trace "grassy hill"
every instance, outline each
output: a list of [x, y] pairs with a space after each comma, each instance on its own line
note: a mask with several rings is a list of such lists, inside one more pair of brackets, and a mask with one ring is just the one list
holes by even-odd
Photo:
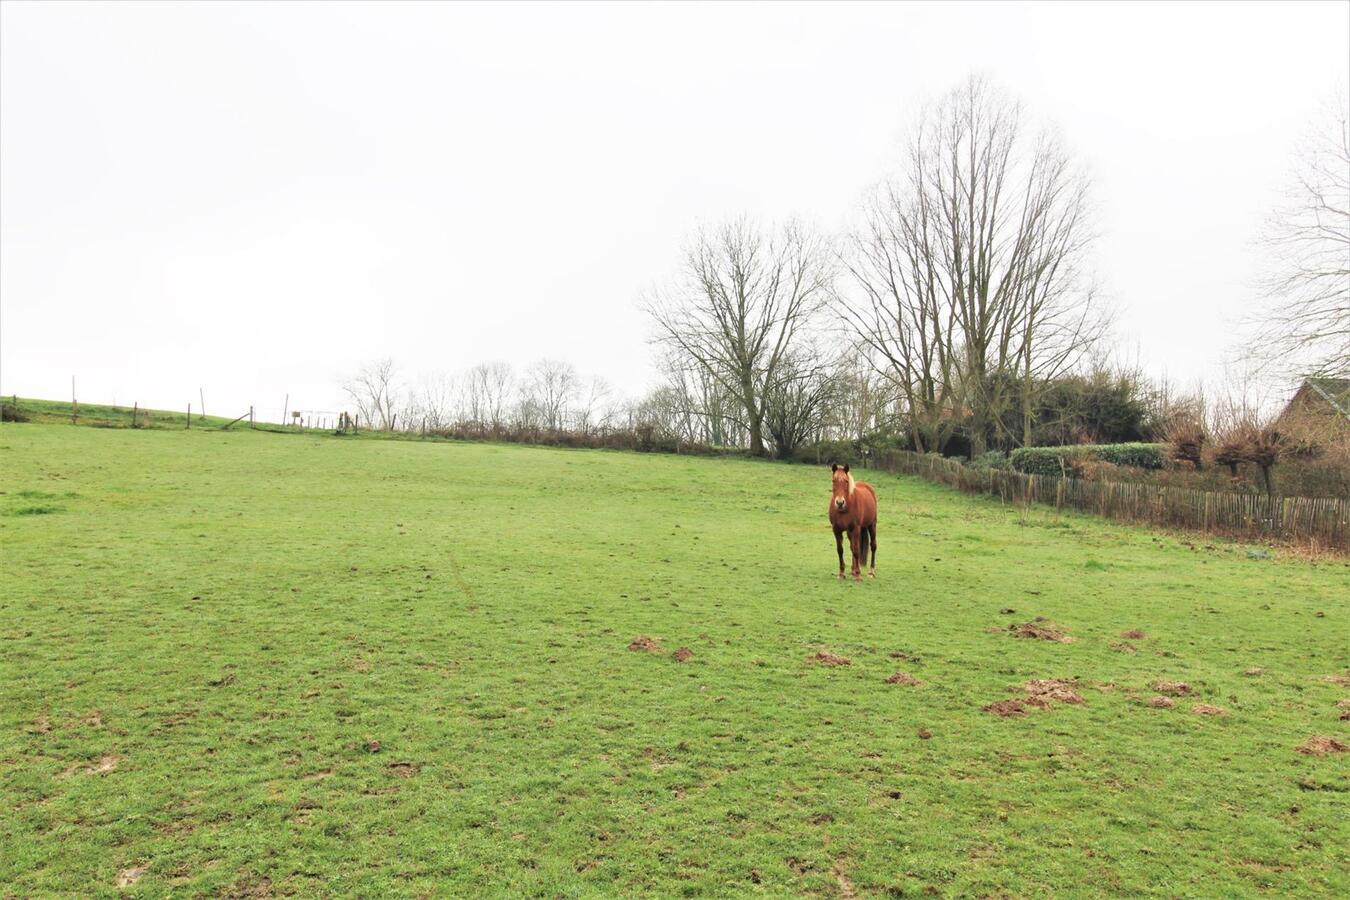
[[[0, 428], [0, 810], [0, 884], [16, 895], [116, 893], [119, 877], [136, 893], [338, 893], [361, 895], [1005, 894], [1346, 895], [1350, 755], [1296, 752], [1313, 735], [1350, 741], [1338, 702], [1350, 698], [1350, 566], [1249, 556], [1240, 546], [1196, 544], [1078, 516], [1018, 510], [915, 480], [873, 474], [880, 500], [878, 580], [855, 586], [835, 580], [826, 470], [749, 461], [197, 430], [107, 430], [10, 423]], [[1065, 641], [1014, 636], [1058, 630]]]
[[[78, 402], [75, 406], [72, 422], [72, 403], [68, 401], [57, 401], [5, 396], [0, 401], [7, 408], [16, 409], [26, 423], [49, 424], [72, 424], [108, 428], [160, 428], [183, 429], [187, 427], [187, 410], [172, 411], [156, 410], [127, 406]], [[220, 428], [232, 421], [235, 417], [203, 416], [198, 409], [192, 415], [192, 427]], [[268, 424], [270, 428], [281, 428], [274, 424]]]

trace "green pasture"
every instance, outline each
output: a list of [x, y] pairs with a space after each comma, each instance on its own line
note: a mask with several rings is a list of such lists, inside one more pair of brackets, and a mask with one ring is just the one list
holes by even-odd
[[[1133, 528], [1044, 509], [1022, 510], [920, 481], [871, 473], [880, 501], [877, 580], [840, 584], [827, 516], [829, 469], [735, 460], [242, 431], [73, 428], [56, 424], [4, 424], [0, 438], [0, 897], [117, 895], [602, 896], [1101, 896], [1345, 896], [1350, 893], [1350, 753], [1297, 753], [1311, 736], [1350, 741], [1338, 702], [1350, 697], [1350, 565]], [[1058, 679], [1084, 702], [1027, 703], [1029, 679]], [[1059, 627], [1068, 642], [1015, 637], [1008, 626]], [[1168, 708], [1151, 706], [1156, 681], [1184, 682]], [[1024, 714], [1003, 717], [983, 708], [1016, 697]], [[628, 650], [642, 636], [661, 649]], [[887, 683], [899, 670], [920, 683]]]

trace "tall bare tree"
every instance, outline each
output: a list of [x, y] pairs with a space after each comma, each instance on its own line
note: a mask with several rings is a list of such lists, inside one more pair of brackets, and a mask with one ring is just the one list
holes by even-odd
[[[982, 452], [1003, 411], [1020, 393], [1024, 407], [1031, 407], [1036, 386], [1075, 363], [1102, 333], [1106, 322], [1083, 267], [1093, 235], [1087, 220], [1087, 181], [1050, 134], [1028, 135], [1019, 105], [982, 78], [974, 76], [920, 116], [909, 141], [901, 173], [877, 191], [854, 234], [848, 266], [861, 297], [845, 306], [846, 318], [871, 357], [881, 362], [904, 402], [910, 431], [920, 451], [941, 449], [959, 419], [968, 419], [973, 452]], [[1030, 440], [1030, 421], [1014, 439]]]
[[526, 375], [524, 400], [533, 402], [538, 410], [542, 426], [555, 431], [566, 427], [569, 410], [576, 400], [580, 386], [580, 382], [576, 369], [571, 363], [553, 359], [542, 359], [531, 366]]
[[785, 359], [830, 294], [833, 268], [823, 240], [793, 222], [767, 233], [743, 217], [715, 229], [699, 231], [687, 249], [679, 279], [672, 287], [649, 297], [644, 305], [656, 324], [657, 340], [682, 356], [735, 398], [743, 413], [751, 452], [764, 455], [765, 392], [775, 383]]
[[505, 423], [510, 402], [513, 378], [510, 364], [499, 361], [477, 364], [466, 373], [463, 384], [465, 416], [481, 428], [491, 428], [494, 432], [499, 430]]
[[613, 415], [611, 406], [613, 399], [613, 391], [607, 382], [599, 376], [593, 376], [583, 389], [576, 392], [577, 400], [573, 414], [573, 426], [583, 434], [589, 434], [595, 431], [602, 431], [608, 427]]
[[453, 377], [443, 372], [426, 373], [420, 378], [416, 391], [409, 395], [406, 410], [400, 420], [405, 428], [424, 426], [429, 429], [443, 429], [452, 425], [456, 416], [460, 393], [458, 384]]
[[813, 436], [819, 437], [842, 386], [837, 360], [831, 359], [816, 347], [805, 346], [789, 353], [780, 369], [779, 376], [768, 386], [764, 398], [766, 427], [773, 441], [776, 455], [783, 459], [790, 459], [795, 449]]
[[402, 391], [397, 382], [397, 370], [391, 358], [387, 357], [365, 365], [345, 382], [344, 390], [356, 405], [362, 420], [375, 427], [387, 430], [395, 427], [398, 412], [402, 405]]
[[1269, 253], [1270, 267], [1262, 284], [1264, 304], [1257, 317], [1258, 335], [1248, 342], [1256, 357], [1278, 376], [1319, 375], [1341, 377], [1350, 376], [1350, 111], [1344, 91], [1326, 106], [1323, 120], [1314, 124], [1298, 148], [1295, 166], [1281, 206], [1270, 216], [1261, 242]]

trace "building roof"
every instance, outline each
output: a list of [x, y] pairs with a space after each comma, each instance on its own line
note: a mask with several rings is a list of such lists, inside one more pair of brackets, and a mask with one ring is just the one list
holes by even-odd
[[1350, 379], [1340, 378], [1306, 378], [1304, 384], [1311, 393], [1326, 401], [1330, 406], [1350, 421]]

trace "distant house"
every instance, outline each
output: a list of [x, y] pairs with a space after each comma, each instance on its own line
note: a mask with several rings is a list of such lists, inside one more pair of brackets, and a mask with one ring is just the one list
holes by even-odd
[[1350, 378], [1307, 378], [1279, 416], [1283, 420], [1294, 417], [1313, 416], [1334, 419], [1339, 426], [1350, 428]]

